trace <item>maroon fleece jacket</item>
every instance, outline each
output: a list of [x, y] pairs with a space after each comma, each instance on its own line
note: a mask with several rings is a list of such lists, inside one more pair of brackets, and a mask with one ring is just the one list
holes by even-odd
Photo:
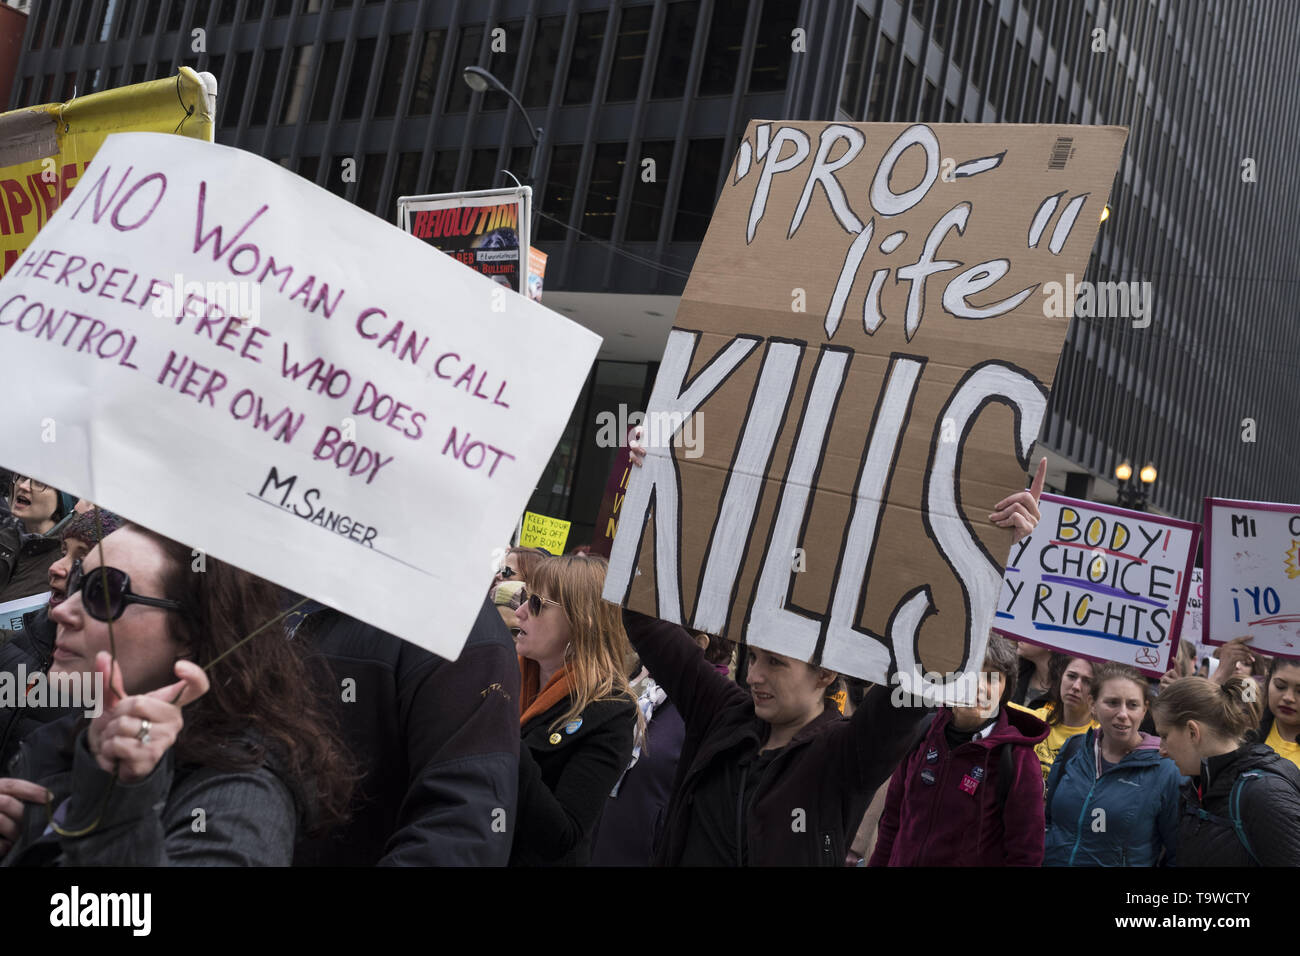
[[[1047, 737], [1048, 725], [1031, 713], [1003, 706], [993, 730], [985, 737], [950, 749], [944, 732], [953, 717], [950, 709], [940, 709], [922, 742], [898, 767], [891, 779], [875, 848], [868, 866], [1041, 866], [1044, 849], [1044, 802], [1041, 768], [1032, 746]], [[1001, 746], [1014, 747], [1013, 772], [1004, 807], [999, 808], [997, 796]]]

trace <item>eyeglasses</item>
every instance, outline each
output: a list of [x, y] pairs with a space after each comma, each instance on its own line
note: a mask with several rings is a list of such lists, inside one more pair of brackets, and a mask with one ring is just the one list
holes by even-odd
[[12, 488], [16, 490], [18, 485], [23, 482], [28, 482], [33, 492], [38, 493], [44, 492], [51, 487], [47, 484], [36, 480], [28, 476], [13, 474], [11, 482]]
[[526, 597], [522, 597], [524, 593], [521, 590], [521, 605], [527, 606], [532, 616], [539, 616], [545, 604], [554, 605], [558, 607], [563, 607], [558, 602], [542, 597], [537, 594], [527, 594]]
[[518, 572], [507, 565], [501, 568], [497, 573], [500, 578], [507, 580], [515, 576]]
[[121, 617], [127, 605], [134, 603], [180, 612], [182, 605], [178, 602], [167, 599], [146, 597], [133, 593], [130, 589], [130, 578], [124, 571], [110, 567], [97, 568], [89, 572], [83, 572], [82, 561], [74, 560], [67, 582], [67, 598], [81, 590], [84, 607], [91, 617], [103, 622], [115, 621]]

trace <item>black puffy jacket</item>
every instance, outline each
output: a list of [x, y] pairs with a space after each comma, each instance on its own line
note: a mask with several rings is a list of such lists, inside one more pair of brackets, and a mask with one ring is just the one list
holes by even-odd
[[340, 689], [333, 699], [349, 749], [360, 759], [362, 775], [350, 822], [325, 836], [300, 841], [295, 854], [295, 865], [506, 865], [515, 828], [519, 740], [518, 714], [519, 670], [513, 642], [496, 608], [485, 601], [459, 657], [453, 662], [339, 612], [325, 609], [308, 616], [294, 636], [326, 659]]
[[[1181, 867], [1206, 866], [1300, 866], [1300, 769], [1262, 743], [1246, 743], [1235, 751], [1202, 761], [1202, 774], [1184, 786], [1182, 793], [1177, 865]], [[1229, 803], [1240, 776], [1253, 770], [1259, 774], [1241, 784], [1237, 817], [1253, 855], [1236, 832]]]
[[[35, 674], [46, 672], [50, 666], [57, 627], [48, 619], [48, 607], [23, 615], [23, 629], [12, 633], [13, 637], [0, 645], [0, 674], [8, 675], [3, 679], [27, 685]], [[7, 776], [6, 770], [22, 739], [37, 728], [74, 712], [72, 708], [30, 706], [27, 700], [20, 701], [15, 698], [13, 705], [0, 705], [0, 776]]]

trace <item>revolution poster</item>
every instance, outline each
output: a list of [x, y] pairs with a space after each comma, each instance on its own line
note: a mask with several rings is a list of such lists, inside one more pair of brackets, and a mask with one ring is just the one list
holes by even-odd
[[[399, 224], [406, 231], [496, 282], [517, 292], [528, 295], [528, 235], [531, 212], [531, 187], [398, 198]], [[540, 299], [540, 277], [535, 285]]]

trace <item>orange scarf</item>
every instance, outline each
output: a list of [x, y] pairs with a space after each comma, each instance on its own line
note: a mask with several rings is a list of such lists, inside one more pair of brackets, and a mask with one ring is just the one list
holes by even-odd
[[520, 712], [520, 724], [521, 728], [534, 718], [546, 712], [559, 703], [568, 699], [570, 695], [567, 667], [563, 667], [555, 673], [544, 687], [539, 687], [540, 679], [540, 667], [535, 661], [519, 656], [519, 662], [521, 677]]

